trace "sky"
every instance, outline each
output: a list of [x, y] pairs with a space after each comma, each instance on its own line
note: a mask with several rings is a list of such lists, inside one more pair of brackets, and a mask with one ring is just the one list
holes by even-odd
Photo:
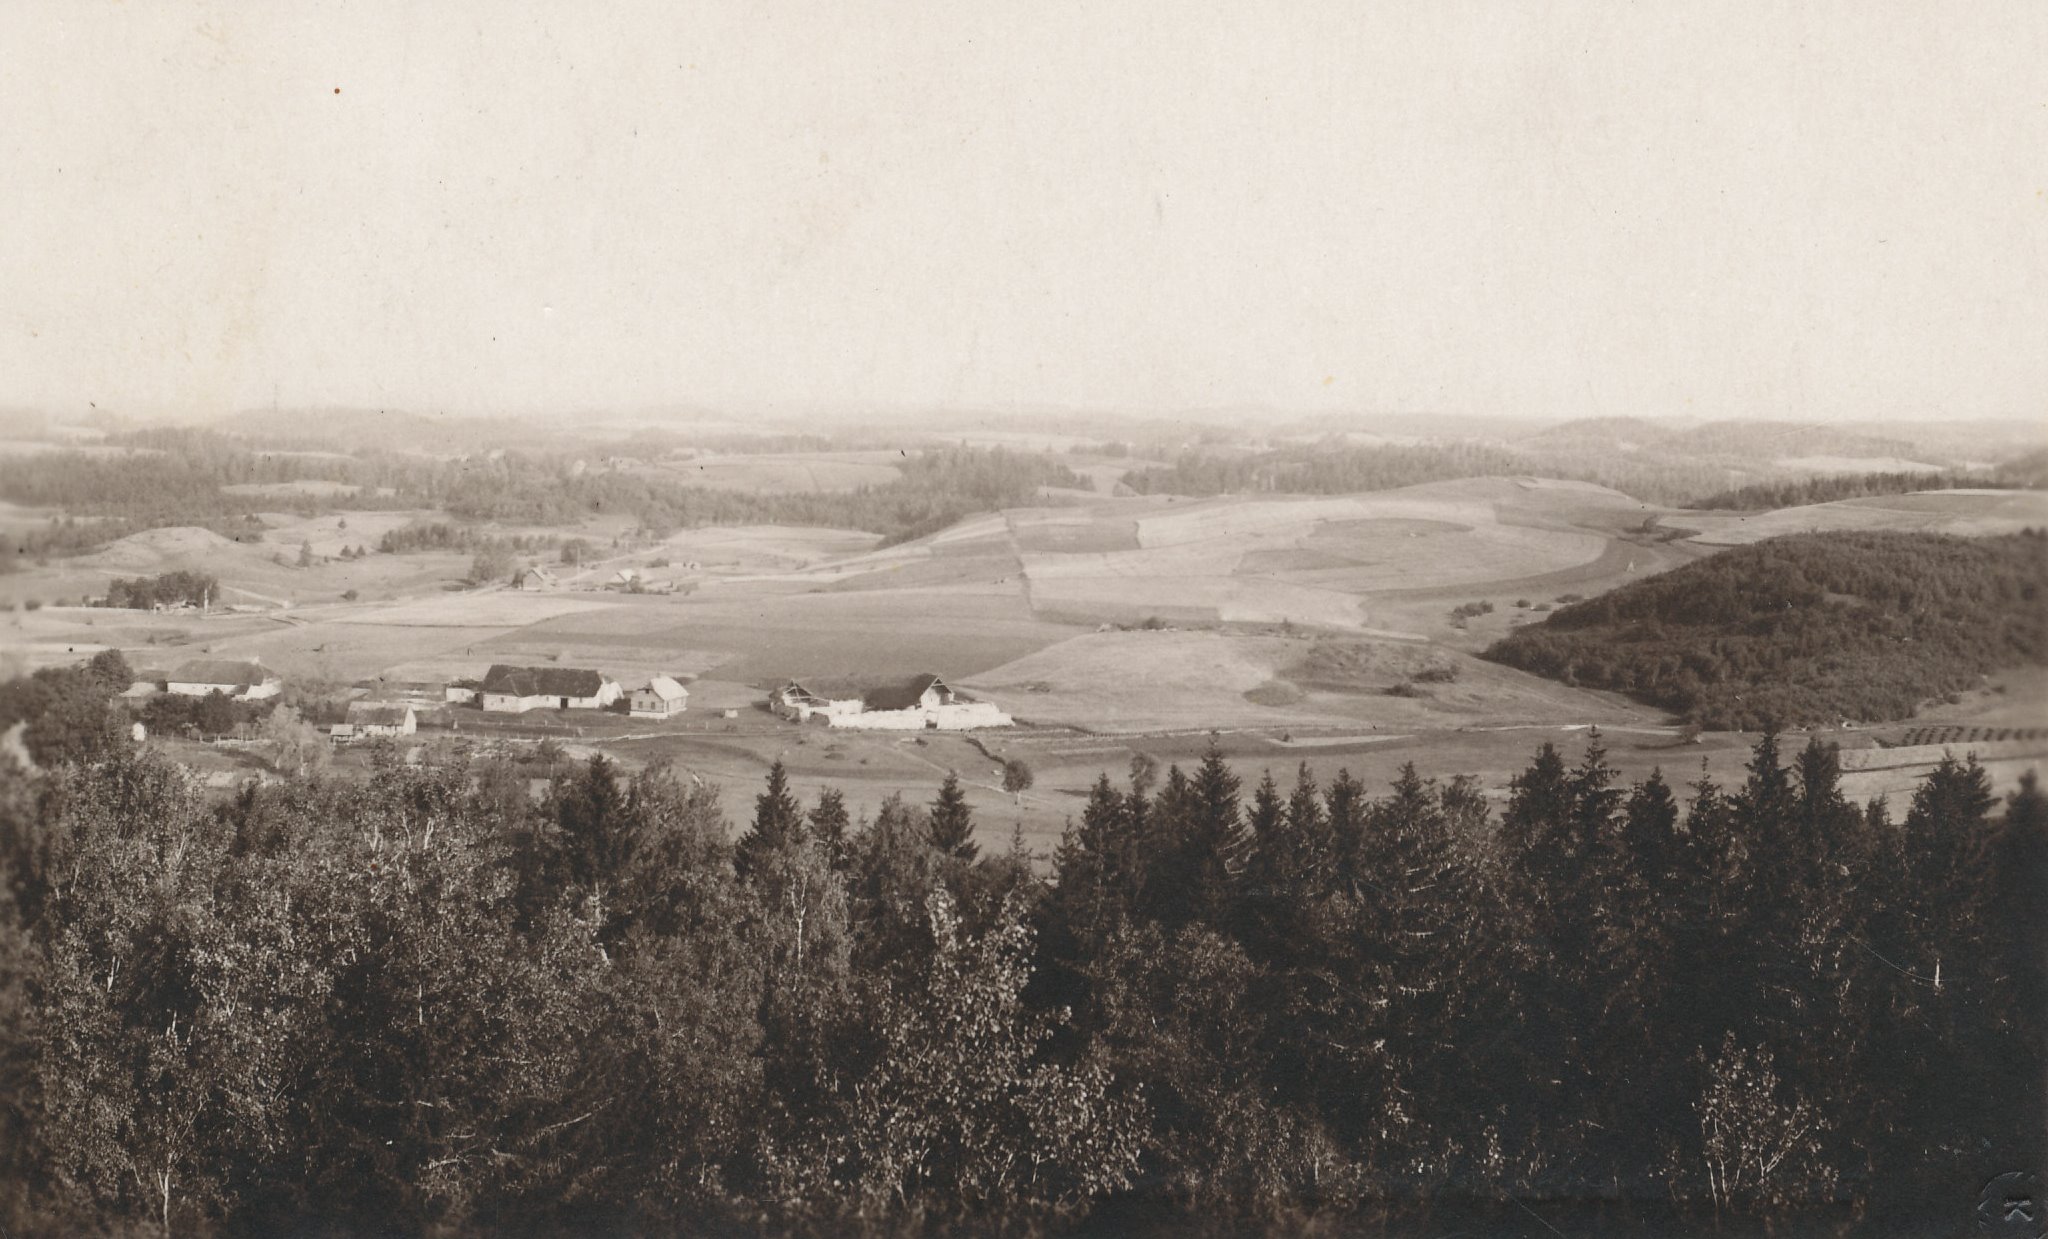
[[9, 0], [0, 100], [0, 409], [193, 417], [275, 405], [534, 415], [670, 408], [789, 414], [932, 409], [1341, 414], [1861, 418], [2048, 416], [2048, 3], [1442, 2], [1111, 0], [338, 1]]

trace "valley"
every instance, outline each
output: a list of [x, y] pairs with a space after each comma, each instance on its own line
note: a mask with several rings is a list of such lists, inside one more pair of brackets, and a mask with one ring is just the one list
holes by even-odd
[[[780, 758], [803, 795], [838, 786], [858, 816], [899, 790], [916, 799], [949, 770], [961, 772], [988, 847], [1002, 847], [1015, 827], [1035, 853], [1046, 854], [1100, 771], [1120, 771], [1137, 752], [1184, 763], [1214, 740], [1243, 772], [1345, 769], [1381, 785], [1405, 763], [1475, 775], [1494, 798], [1543, 741], [1573, 750], [1594, 726], [1630, 778], [1661, 766], [1673, 779], [1736, 777], [1752, 737], [1738, 733], [1683, 734], [1676, 718], [1615, 693], [1572, 687], [1478, 658], [1480, 651], [1559, 607], [1783, 531], [1886, 528], [1986, 534], [2048, 524], [2048, 497], [2039, 492], [1938, 491], [1744, 515], [1660, 507], [1598, 485], [1524, 477], [1466, 478], [1343, 496], [1113, 494], [1104, 487], [976, 516], [892, 545], [865, 531], [778, 525], [702, 526], [653, 538], [624, 515], [555, 526], [490, 525], [492, 535], [588, 544], [580, 563], [538, 550], [514, 559], [547, 567], [553, 582], [539, 591], [465, 581], [471, 558], [457, 551], [349, 552], [443, 515], [432, 510], [260, 512], [261, 536], [236, 540], [201, 528], [152, 528], [89, 553], [0, 577], [0, 646], [19, 667], [61, 664], [116, 648], [140, 671], [198, 656], [261, 661], [307, 697], [420, 698], [423, 744], [532, 744], [441, 705], [437, 687], [502, 664], [592, 667], [628, 686], [664, 674], [688, 684], [689, 710], [659, 725], [574, 711], [548, 721], [571, 755], [605, 752], [632, 767], [663, 761], [722, 788], [730, 818], [744, 821], [763, 770]], [[1017, 726], [970, 736], [822, 731], [789, 723], [765, 709], [768, 690], [799, 677], [898, 678], [930, 671], [1014, 715]], [[150, 613], [74, 605], [109, 578], [203, 571], [221, 587], [209, 608]], [[870, 456], [831, 454], [742, 461], [762, 486], [882, 464]], [[1849, 765], [1858, 794], [1907, 790], [1939, 752], [1916, 763]], [[258, 758], [166, 738], [200, 769], [261, 775]], [[1037, 773], [1029, 792], [1003, 792], [1000, 763], [1017, 757]], [[2001, 791], [2037, 756], [2030, 750], [1991, 763]], [[1890, 739], [1883, 730], [1830, 735], [1851, 750]], [[1986, 690], [1984, 711], [2033, 708], [1995, 695]]]

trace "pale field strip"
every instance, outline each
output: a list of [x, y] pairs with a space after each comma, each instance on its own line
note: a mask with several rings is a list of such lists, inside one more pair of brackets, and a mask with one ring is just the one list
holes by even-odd
[[[1853, 803], [1863, 803], [1882, 794], [1895, 806], [1909, 802], [1932, 766], [1933, 761], [1860, 771], [1844, 771], [1840, 781], [1841, 793]], [[1987, 759], [1981, 763], [1995, 794], [2003, 796], [2018, 786], [2024, 775], [2040, 770], [2040, 758]]]
[[1938, 762], [1947, 754], [1960, 760], [1972, 755], [1986, 763], [1997, 760], [2048, 757], [2048, 737], [2034, 739], [1991, 741], [1963, 741], [1953, 743], [1845, 750], [1840, 753], [1841, 767], [1844, 771], [1864, 772], [1912, 766], [1927, 766]]
[[471, 593], [452, 593], [392, 605], [363, 608], [329, 618], [328, 623], [382, 627], [427, 627], [516, 629], [566, 615], [618, 609], [617, 601], [600, 596], [588, 597], [498, 589]]
[[1255, 577], [1175, 575], [1170, 572], [1139, 575], [1085, 574], [1041, 576], [1034, 563], [1027, 561], [1027, 572], [1032, 578], [1032, 599], [1040, 609], [1084, 611], [1091, 607], [1117, 611], [1208, 612], [1222, 622], [1276, 623], [1285, 622], [1349, 629], [1359, 628], [1366, 618], [1360, 599], [1353, 594]]
[[1020, 718], [1080, 725], [1096, 731], [1126, 731], [1214, 725], [1218, 698], [1234, 698], [1230, 712], [1233, 721], [1251, 720], [1260, 725], [1328, 725], [1326, 713], [1253, 705], [1241, 696], [1273, 679], [1275, 649], [1284, 647], [1290, 658], [1299, 648], [1282, 638], [1248, 639], [1207, 632], [1116, 632], [1081, 635], [961, 681], [963, 688], [987, 693]]

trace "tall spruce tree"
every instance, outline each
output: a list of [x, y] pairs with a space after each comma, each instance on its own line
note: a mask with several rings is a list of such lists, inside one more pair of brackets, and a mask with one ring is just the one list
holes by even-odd
[[803, 840], [804, 818], [800, 804], [789, 789], [787, 775], [783, 762], [778, 758], [771, 766], [764, 791], [756, 796], [756, 811], [751, 827], [739, 840], [735, 849], [734, 861], [736, 870], [743, 879], [755, 877], [771, 854], [787, 850]]
[[965, 861], [973, 861], [980, 851], [973, 839], [973, 815], [955, 771], [949, 771], [928, 811], [928, 836], [931, 844], [939, 853]]
[[822, 848], [828, 863], [835, 872], [844, 873], [848, 863], [850, 817], [842, 793], [838, 788], [828, 787], [821, 790], [818, 801], [808, 814], [810, 836]]

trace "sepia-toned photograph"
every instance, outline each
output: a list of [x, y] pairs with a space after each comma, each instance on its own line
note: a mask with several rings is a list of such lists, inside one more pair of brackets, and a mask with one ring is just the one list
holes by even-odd
[[0, 1235], [42, 1237], [961, 1239], [2048, 1236], [2048, 363], [2048, 4], [1668, 0], [11, 0], [0, 9]]

